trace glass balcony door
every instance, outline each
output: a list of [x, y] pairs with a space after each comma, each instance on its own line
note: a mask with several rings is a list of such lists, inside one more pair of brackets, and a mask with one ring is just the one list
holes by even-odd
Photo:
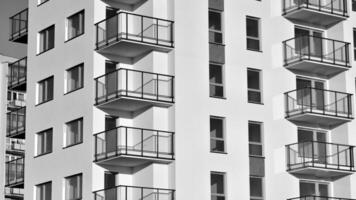
[[297, 54], [301, 54], [307, 56], [311, 56], [321, 58], [323, 45], [322, 44], [322, 32], [313, 30], [296, 27], [295, 30], [295, 44], [296, 52]]
[[105, 119], [105, 130], [107, 130], [105, 133], [105, 139], [106, 153], [109, 157], [109, 155], [116, 154], [117, 148], [118, 134], [118, 130], [116, 127], [116, 117], [108, 116], [106, 116]]
[[109, 200], [117, 200], [117, 194], [116, 181], [116, 177], [117, 173], [113, 172], [107, 171], [104, 176], [105, 192], [105, 197], [102, 199]]
[[[303, 199], [308, 200], [326, 200], [329, 198], [327, 198], [329, 194], [329, 187], [327, 183], [312, 182], [304, 181], [300, 181], [300, 197], [306, 197]], [[318, 197], [315, 197], [316, 196]]]
[[[106, 26], [106, 37], [107, 41], [109, 41], [113, 38], [117, 38], [116, 37], [119, 32], [118, 31], [118, 14], [117, 16], [118, 9], [107, 7], [106, 10], [106, 20], [107, 18], [105, 26]], [[111, 19], [107, 19], [109, 18]]]
[[[109, 72], [113, 72], [117, 69], [116, 68], [117, 63], [115, 62], [110, 61], [106, 61], [105, 66], [105, 73], [108, 75], [105, 77], [106, 95], [109, 96], [116, 93], [117, 92], [119, 92], [117, 87], [118, 85], [118, 76], [117, 72], [115, 73], [111, 73]], [[108, 74], [109, 73], [111, 74]]]
[[[297, 78], [297, 103], [303, 107], [306, 105], [307, 109], [311, 107], [313, 109], [323, 110], [325, 106], [324, 84], [324, 82], [316, 80]], [[309, 89], [311, 88], [316, 88], [314, 89]]]
[[327, 162], [327, 148], [326, 144], [327, 140], [327, 133], [322, 131], [307, 129], [300, 129], [302, 128], [298, 129], [298, 139], [300, 156], [304, 157], [307, 160], [311, 159], [313, 163], [317, 163], [324, 164]]

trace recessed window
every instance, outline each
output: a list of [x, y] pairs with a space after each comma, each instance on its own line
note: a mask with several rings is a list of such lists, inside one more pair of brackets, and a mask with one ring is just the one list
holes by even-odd
[[79, 175], [75, 175], [68, 177], [65, 178], [65, 200], [81, 200], [82, 198], [82, 174], [77, 174]]
[[252, 156], [258, 156], [262, 157], [263, 155], [263, 147], [262, 128], [262, 123], [260, 122], [251, 122], [251, 120], [248, 124], [249, 142], [249, 155]]
[[262, 103], [262, 98], [261, 79], [261, 70], [253, 69], [248, 69], [247, 76], [248, 74], [247, 80], [248, 78], [248, 102], [251, 103]]
[[262, 200], [264, 199], [263, 184], [263, 177], [260, 177], [250, 176], [250, 200]]
[[83, 139], [83, 118], [80, 118], [66, 123], [65, 143], [65, 145], [66, 147], [75, 145], [76, 144], [82, 143]]
[[53, 99], [53, 83], [54, 79], [52, 75], [51, 77], [50, 77], [38, 82], [37, 87], [38, 85], [38, 93], [37, 104], [40, 104], [49, 101]]
[[211, 172], [211, 200], [225, 200], [225, 173], [217, 172]]
[[214, 64], [210, 64], [209, 67], [209, 72], [210, 90], [210, 97], [218, 97], [223, 98], [224, 96], [224, 82], [223, 71], [223, 67], [222, 65]]
[[84, 84], [83, 77], [84, 64], [81, 64], [66, 70], [66, 89], [65, 93], [68, 93], [79, 89], [83, 87], [83, 82]]
[[209, 10], [209, 42], [214, 43], [222, 44], [223, 43], [223, 39], [222, 22], [222, 12], [221, 12], [214, 10]]
[[43, 183], [36, 186], [36, 200], [51, 200], [52, 198], [51, 191], [52, 193], [52, 182], [46, 182], [48, 183]]
[[53, 48], [54, 48], [55, 30], [55, 26], [53, 25], [39, 32], [39, 43], [38, 54], [40, 54], [49, 50]]
[[84, 10], [81, 11], [67, 18], [67, 28], [66, 26], [67, 31], [66, 40], [69, 40], [84, 34]]
[[44, 131], [43, 131], [36, 134], [36, 156], [37, 156], [50, 153], [52, 152], [53, 140], [52, 141], [53, 135], [53, 129], [49, 129]]
[[210, 119], [210, 151], [212, 152], [221, 153], [225, 152], [224, 130], [224, 118], [220, 117], [215, 117], [211, 116]]
[[257, 51], [261, 51], [260, 38], [260, 20], [259, 18], [251, 17], [247, 17], [246, 20], [246, 24], [247, 42], [247, 49], [250, 50]]

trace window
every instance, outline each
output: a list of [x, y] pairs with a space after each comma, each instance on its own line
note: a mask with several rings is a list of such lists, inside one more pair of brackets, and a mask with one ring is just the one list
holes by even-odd
[[259, 18], [251, 17], [247, 17], [246, 20], [246, 24], [247, 42], [247, 49], [250, 50], [257, 51], [261, 51], [260, 38], [260, 20]]
[[213, 152], [221, 152], [219, 153], [225, 152], [224, 131], [224, 118], [218, 117], [210, 117], [210, 151]]
[[354, 28], [353, 31], [353, 48], [354, 56], [354, 60], [356, 60], [356, 28]]
[[79, 175], [75, 175], [68, 177], [65, 178], [65, 200], [81, 200], [82, 198], [82, 174], [77, 174]]
[[218, 11], [209, 9], [209, 42], [213, 43], [217, 43], [222, 44], [223, 42], [222, 22], [222, 13]]
[[48, 183], [43, 183], [36, 186], [36, 200], [51, 200], [52, 198], [51, 194], [52, 186], [52, 182], [46, 182]]
[[49, 50], [53, 48], [54, 48], [55, 29], [55, 26], [53, 25], [39, 32], [39, 43], [38, 54], [40, 54]]
[[260, 75], [261, 71], [256, 69], [248, 69], [248, 102], [251, 103], [262, 103], [262, 95]]
[[356, 0], [352, 0], [352, 11], [356, 11]]
[[67, 70], [66, 73], [66, 91], [64, 92], [68, 93], [79, 89], [83, 87], [83, 82], [84, 84], [83, 77], [84, 64], [80, 64]]
[[263, 185], [263, 177], [260, 177], [250, 176], [250, 200], [260, 200], [264, 199]]
[[251, 122], [251, 120], [248, 124], [249, 142], [249, 155], [252, 156], [258, 156], [262, 157], [263, 155], [263, 147], [262, 128], [262, 123], [260, 122]]
[[225, 174], [220, 172], [211, 172], [211, 200], [225, 200]]
[[50, 153], [52, 152], [52, 145], [53, 129], [50, 129], [37, 133], [37, 141], [36, 156], [37, 156]]
[[67, 28], [66, 26], [67, 31], [66, 40], [69, 40], [84, 34], [84, 10], [81, 11], [67, 18]]
[[81, 143], [83, 139], [83, 118], [80, 118], [66, 123], [65, 143], [65, 145], [66, 147]]
[[224, 96], [224, 82], [223, 71], [223, 67], [222, 65], [214, 64], [210, 64], [209, 67], [209, 71], [210, 89], [210, 97], [218, 97], [223, 98]]
[[54, 76], [50, 77], [38, 82], [38, 95], [37, 104], [40, 104], [49, 101], [53, 99], [53, 77]]

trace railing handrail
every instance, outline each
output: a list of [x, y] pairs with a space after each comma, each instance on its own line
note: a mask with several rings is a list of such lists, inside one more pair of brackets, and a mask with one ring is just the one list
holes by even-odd
[[320, 90], [326, 92], [330, 92], [339, 94], [343, 94], [352, 96], [353, 94], [351, 93], [341, 92], [333, 90], [322, 89], [318, 88], [310, 87], [306, 87], [304, 88], [296, 89], [289, 91], [288, 91], [283, 94], [288, 95], [290, 93], [298, 91], [310, 89], [311, 90]]
[[16, 113], [20, 110], [23, 109], [26, 111], [26, 106], [22, 106], [22, 107], [17, 108], [11, 111], [7, 112], [7, 114]]
[[174, 78], [174, 76], [170, 75], [157, 73], [144, 71], [137, 70], [124, 68], [119, 68], [115, 70], [104, 74], [93, 79], [96, 81], [101, 78], [110, 75], [108, 74], [113, 74], [119, 72], [120, 70], [127, 71], [137, 72], [147, 74], [162, 76], [167, 77]]
[[[23, 13], [27, 11], [28, 13], [28, 8], [27, 8], [23, 10], [22, 10], [14, 15], [10, 17], [11, 20], [15, 17], [22, 14]], [[26, 21], [28, 21], [27, 19]]]
[[[305, 7], [304, 5], [306, 5], [306, 8], [309, 8], [310, 5], [318, 7], [318, 10], [320, 10], [323, 8], [329, 8], [332, 14], [340, 15], [342, 14], [336, 13], [333, 11], [336, 10], [343, 14], [341, 15], [344, 16], [348, 16], [347, 3], [347, 1], [345, 0], [338, 0], [340, 2], [343, 2], [342, 7], [343, 8], [338, 9], [333, 7], [334, 4], [333, 3], [337, 1], [337, 0], [332, 0], [331, 3], [327, 4], [322, 4], [323, 1], [319, 1], [319, 2], [315, 4], [311, 3], [310, 2], [309, 0], [305, 1], [301, 2], [303, 3], [294, 4], [293, 7], [291, 4], [288, 8], [286, 2], [288, 0], [284, 0], [283, 3], [283, 10], [284, 14], [288, 12], [287, 11], [292, 9], [296, 7], [297, 8], [299, 9]], [[330, 7], [326, 6], [328, 5], [332, 5]], [[292, 1], [290, 0], [289, 0], [290, 2]]]
[[324, 198], [330, 200], [356, 200], [356, 199], [345, 198], [335, 197], [324, 196], [310, 195], [306, 195], [302, 196], [293, 198], [286, 199], [289, 200], [296, 200], [300, 199], [298, 200], [309, 198], [307, 197], [311, 198], [309, 197], [316, 198]]
[[[7, 164], [14, 162], [18, 162], [16, 161], [21, 160], [26, 161], [24, 160], [25, 158], [24, 157], [20, 157], [13, 160], [7, 161], [4, 163]], [[21, 163], [24, 164], [24, 163], [25, 162]]]
[[[24, 60], [27, 60], [27, 56], [25, 57], [24, 57], [15, 61], [11, 63], [9, 63], [9, 67], [12, 67], [14, 64], [19, 63]], [[27, 67], [27, 66], [26, 65], [26, 67]]]
[[174, 135], [174, 132], [170, 131], [157, 130], [153, 129], [143, 128], [136, 127], [124, 126], [120, 126], [122, 125], [118, 126], [114, 128], [103, 131], [93, 134], [93, 136], [96, 136], [100, 134], [108, 132], [114, 130], [122, 128], [125, 128], [139, 130], [148, 131], [157, 132], [168, 133]]
[[332, 145], [337, 146], [353, 148], [355, 147], [354, 145], [350, 145], [337, 143], [326, 142], [318, 141], [308, 141], [306, 142], [298, 142], [290, 144], [284, 145], [288, 148], [290, 148], [290, 146], [301, 144], [305, 144], [312, 143], [310, 144], [317, 143], [329, 145]]
[[160, 188], [147, 187], [135, 186], [122, 185], [118, 185], [116, 186], [107, 188], [99, 190], [93, 191], [93, 193], [97, 193], [103, 191], [109, 190], [121, 187], [128, 188], [144, 189], [152, 190], [156, 190], [169, 191], [173, 192], [176, 190], [172, 189]]
[[339, 40], [332, 39], [328, 38], [322, 37], [311, 35], [301, 35], [303, 36], [294, 37], [286, 40], [281, 43], [286, 43], [292, 40], [296, 40], [295, 39], [306, 37], [309, 38], [313, 37], [311, 38], [318, 38], [324, 40], [332, 41], [336, 42], [343, 43], [346, 45], [350, 45], [352, 43], [348, 42], [347, 42]]
[[152, 19], [162, 21], [168, 22], [173, 24], [174, 22], [175, 21], [160, 18], [144, 15], [133, 13], [128, 12], [124, 11], [120, 11], [116, 13], [116, 15], [106, 18], [94, 24], [96, 26], [101, 23], [115, 17], [119, 16], [121, 14], [131, 15], [136, 16]]

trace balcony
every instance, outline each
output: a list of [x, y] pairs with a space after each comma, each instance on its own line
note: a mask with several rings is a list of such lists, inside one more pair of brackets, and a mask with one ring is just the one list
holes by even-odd
[[283, 16], [289, 20], [293, 22], [300, 23], [311, 26], [315, 26], [324, 28], [328, 28], [348, 18], [347, 0], [327, 0], [323, 1], [317, 0], [283, 0]]
[[8, 108], [8, 110], [13, 111], [25, 106], [26, 106], [26, 104], [25, 100], [15, 99], [11, 100], [8, 100], [7, 104]]
[[7, 188], [6, 186], [5, 191], [5, 200], [23, 200], [24, 198], [24, 189], [18, 188]]
[[9, 161], [6, 162], [6, 168], [5, 166], [6, 172], [6, 174], [5, 187], [14, 188], [23, 188], [24, 184], [24, 157]]
[[312, 141], [310, 142], [306, 142], [291, 144], [286, 146], [287, 162], [287, 171], [293, 175], [299, 178], [306, 179], [321, 180], [334, 181], [341, 178], [352, 174], [355, 172], [354, 161], [354, 146], [330, 143]]
[[124, 113], [129, 116], [133, 116], [140, 112], [145, 110], [153, 106], [164, 107], [170, 107], [174, 102], [173, 90], [174, 84], [174, 77], [172, 76], [147, 72], [140, 71], [121, 68], [115, 71], [106, 74], [95, 79], [96, 91], [95, 105], [106, 112], [111, 113]]
[[22, 107], [16, 110], [12, 111], [11, 111], [7, 113], [7, 132], [6, 137], [13, 138], [24, 139], [25, 137], [25, 131], [26, 111], [26, 107]]
[[99, 53], [133, 59], [133, 61], [138, 59], [152, 51], [168, 52], [172, 50], [174, 46], [173, 37], [173, 21], [156, 18], [124, 12], [120, 12], [114, 16], [101, 21], [95, 24], [96, 30], [96, 49]]
[[121, 166], [132, 167], [154, 162], [159, 163], [170, 163], [174, 158], [174, 133], [172, 132], [163, 131], [130, 127], [120, 126], [116, 128], [98, 133], [94, 135], [95, 141], [95, 162], [102, 165], [113, 166]]
[[9, 154], [21, 156], [24, 156], [25, 147], [25, 143], [24, 140], [22, 140], [16, 139], [8, 138], [6, 140], [6, 153]]
[[291, 91], [285, 93], [286, 109], [286, 119], [299, 126], [304, 126], [329, 129], [332, 129], [347, 122], [349, 122], [353, 119], [352, 108], [352, 94], [328, 90], [306, 87], [308, 88], [299, 89]]
[[10, 38], [9, 40], [14, 42], [23, 43], [27, 44], [28, 32], [28, 9], [26, 9], [22, 11], [11, 17], [10, 18], [11, 29], [10, 32]]
[[9, 70], [8, 85], [8, 89], [11, 90], [22, 91], [26, 91], [27, 66], [27, 57], [25, 57], [13, 63], [9, 64]]
[[130, 186], [120, 185], [115, 187], [107, 189], [100, 190], [93, 192], [94, 194], [94, 200], [135, 200], [139, 199], [160, 200], [174, 200], [175, 198], [175, 191], [171, 189], [153, 188], [144, 187]]
[[299, 197], [287, 199], [288, 200], [356, 200], [356, 199], [344, 198], [335, 197], [323, 196], [307, 195], [305, 196]]
[[304, 75], [315, 76], [323, 78], [330, 78], [338, 74], [347, 70], [351, 67], [349, 53], [349, 49], [350, 43], [335, 40], [313, 36], [301, 36], [294, 38], [290, 39], [283, 42], [284, 52], [284, 66], [291, 71], [297, 74]]

